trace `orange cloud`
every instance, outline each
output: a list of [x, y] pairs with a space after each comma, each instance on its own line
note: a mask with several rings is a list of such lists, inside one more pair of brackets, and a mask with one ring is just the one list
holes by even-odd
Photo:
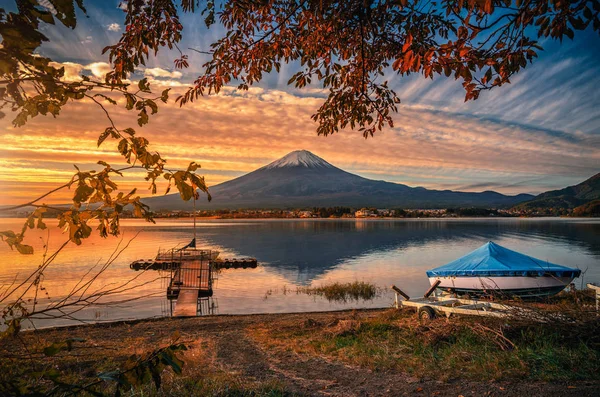
[[[168, 159], [170, 168], [185, 168], [190, 161], [200, 162], [209, 185], [214, 185], [258, 168], [295, 149], [307, 149], [339, 167], [368, 177], [433, 188], [459, 187], [490, 182], [508, 185], [500, 191], [511, 193], [534, 190], [508, 186], [510, 182], [544, 178], [548, 176], [577, 179], [591, 175], [600, 158], [598, 138], [585, 135], [560, 133], [417, 106], [403, 105], [395, 119], [396, 128], [385, 130], [374, 138], [365, 140], [357, 131], [343, 131], [329, 137], [319, 137], [315, 135], [316, 126], [310, 118], [322, 101], [320, 90], [313, 96], [303, 97], [286, 92], [255, 87], [247, 91], [239, 91], [227, 86], [219, 95], [202, 98], [181, 108], [172, 100], [167, 104], [161, 104], [159, 111], [143, 129], [136, 126], [136, 113], [119, 106], [108, 106], [112, 116], [119, 128], [132, 127], [151, 141], [152, 147]], [[0, 122], [0, 188], [2, 192], [0, 204], [14, 204], [43, 193], [51, 186], [66, 182], [74, 172], [73, 163], [87, 169], [99, 169], [95, 161], [104, 160], [116, 166], [124, 164], [116, 149], [116, 142], [108, 140], [97, 149], [97, 137], [109, 124], [101, 110], [87, 99], [67, 105], [57, 119], [38, 117], [23, 127], [15, 129], [10, 126], [10, 115]], [[137, 172], [117, 181], [125, 191], [137, 186], [142, 194], [147, 194], [148, 183], [143, 180], [143, 173]], [[64, 202], [69, 196], [69, 192], [60, 192], [47, 202]], [[76, 75], [82, 71], [69, 64], [68, 76]], [[102, 73], [102, 66], [84, 66], [93, 73]], [[147, 74], [159, 76], [161, 72]]]

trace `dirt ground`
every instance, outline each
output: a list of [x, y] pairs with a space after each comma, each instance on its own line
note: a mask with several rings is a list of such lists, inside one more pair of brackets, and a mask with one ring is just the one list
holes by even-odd
[[[27, 338], [35, 338], [42, 343], [63, 340], [67, 338], [86, 338], [86, 344], [101, 349], [116, 350], [114, 346], [127, 347], [128, 354], [167, 344], [175, 330], [180, 333], [181, 341], [189, 345], [190, 349], [185, 355], [186, 364], [184, 375], [196, 365], [201, 365], [193, 356], [200, 355], [209, 359], [210, 365], [223, 371], [256, 381], [273, 381], [284, 385], [286, 389], [301, 395], [318, 396], [470, 396], [598, 396], [600, 392], [600, 382], [579, 382], [571, 384], [562, 384], [535, 382], [478, 382], [454, 380], [447, 382], [429, 379], [425, 373], [420, 380], [395, 371], [375, 372], [362, 368], [350, 366], [321, 357], [302, 355], [289, 350], [271, 349], [262, 345], [252, 337], [252, 329], [265, 324], [276, 328], [278, 323], [303, 322], [310, 320], [325, 322], [349, 318], [350, 311], [339, 312], [230, 316], [225, 315], [182, 319], [164, 319], [82, 326], [22, 333]], [[359, 311], [359, 316], [366, 318], [381, 314], [381, 310]]]

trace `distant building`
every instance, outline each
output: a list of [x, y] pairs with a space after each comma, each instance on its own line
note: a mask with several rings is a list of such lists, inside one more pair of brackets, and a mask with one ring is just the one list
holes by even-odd
[[362, 209], [355, 212], [355, 217], [359, 218], [366, 217], [370, 217], [374, 215], [375, 215], [374, 212], [365, 208]]
[[377, 209], [377, 214], [381, 216], [389, 216], [393, 215], [393, 211], [388, 209]]
[[299, 217], [302, 218], [311, 218], [313, 215], [311, 211], [300, 211], [298, 214]]

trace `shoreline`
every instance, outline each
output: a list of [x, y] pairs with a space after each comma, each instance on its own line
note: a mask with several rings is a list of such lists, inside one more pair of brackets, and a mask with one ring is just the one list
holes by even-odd
[[[531, 362], [522, 362], [525, 352], [514, 337], [515, 349], [500, 349], [488, 334], [482, 338], [469, 331], [479, 323], [492, 328], [494, 323], [482, 319], [456, 318], [439, 318], [425, 324], [419, 322], [415, 313], [409, 309], [360, 309], [305, 313], [230, 315], [178, 318], [163, 318], [80, 325], [23, 332], [20, 337], [31, 346], [40, 348], [68, 339], [75, 340], [72, 351], [62, 351], [51, 357], [38, 357], [35, 365], [50, 365], [68, 373], [71, 379], [93, 379], [97, 372], [91, 368], [107, 370], [124, 365], [131, 354], [142, 355], [173, 342], [173, 335], [178, 335], [178, 343], [184, 343], [188, 350], [180, 354], [184, 363], [182, 376], [170, 375], [170, 369], [158, 394], [152, 385], [143, 386], [142, 393], [150, 395], [226, 395], [235, 391], [240, 395], [330, 395], [334, 396], [437, 395], [441, 396], [474, 395], [527, 395], [531, 397], [554, 395], [583, 397], [596, 395], [600, 382], [596, 369], [597, 362], [592, 355], [587, 368], [580, 360], [564, 361], [563, 375], [555, 373], [553, 367], [543, 370], [530, 367], [541, 364], [535, 356]], [[543, 354], [556, 354], [560, 359], [562, 346], [545, 347]], [[20, 348], [20, 344], [6, 340], [3, 347], [13, 352]], [[12, 370], [27, 370], [25, 362], [17, 361]], [[580, 354], [578, 348], [572, 347], [565, 355]], [[432, 347], [439, 357], [428, 355]], [[541, 325], [543, 332], [550, 332], [550, 327]]]
[[[227, 220], [231, 221], [246, 220], [256, 220], [309, 221], [313, 220], [318, 221], [412, 221], [435, 220], [599, 220], [600, 217], [582, 217], [560, 216], [472, 216], [450, 217], [434, 217], [429, 217], [311, 217], [307, 218], [295, 217], [243, 217], [239, 218], [221, 217], [196, 217], [197, 222], [204, 221]], [[185, 217], [176, 217], [154, 217], [155, 220], [193, 220], [193, 216]], [[0, 219], [11, 220], [23, 220], [28, 218], [25, 216], [0, 216]], [[122, 217], [121, 220], [132, 220], [145, 221], [141, 218], [127, 217]], [[47, 222], [55, 221], [54, 216], [43, 219]]]
[[130, 326], [145, 322], [152, 323], [158, 322], [179, 321], [192, 319], [215, 318], [232, 318], [259, 317], [263, 316], [274, 317], [283, 317], [297, 315], [315, 315], [338, 314], [356, 312], [376, 312], [390, 310], [390, 306], [385, 307], [369, 308], [357, 308], [329, 310], [294, 312], [272, 313], [267, 312], [263, 313], [227, 314], [212, 314], [197, 316], [181, 316], [177, 317], [169, 316], [158, 316], [145, 318], [131, 319], [122, 319], [93, 322], [92, 321], [80, 324], [58, 325], [22, 329], [21, 333], [30, 333], [52, 331], [52, 330], [69, 331], [77, 330], [81, 328], [98, 327]]
[[[544, 219], [559, 220], [557, 219], [573, 220], [600, 219], [600, 216], [579, 216], [557, 215], [540, 215], [536, 216], [520, 215], [499, 215], [497, 216], [441, 216], [399, 217], [383, 216], [361, 217], [321, 217], [317, 216], [309, 217], [273, 217], [265, 216], [255, 217], [251, 216], [243, 217], [211, 216], [196, 216], [197, 221], [208, 220], [304, 220], [339, 220], [343, 221], [370, 220], [383, 220], [387, 221], [392, 220], [428, 220], [426, 219], [441, 220], [482, 219], [486, 220], [499, 219]], [[154, 216], [153, 219], [160, 220], [166, 219], [173, 220], [184, 220], [188, 219], [192, 220], [193, 216]], [[0, 219], [27, 219], [27, 215], [8, 214], [5, 216], [0, 216]], [[121, 220], [144, 220], [141, 218], [123, 216]], [[44, 220], [54, 220], [54, 216], [48, 216]]]

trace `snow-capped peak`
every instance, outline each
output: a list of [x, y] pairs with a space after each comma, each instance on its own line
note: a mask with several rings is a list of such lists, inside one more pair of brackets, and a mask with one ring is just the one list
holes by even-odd
[[310, 168], [335, 168], [330, 163], [308, 151], [304, 150], [296, 150], [264, 167], [266, 169], [289, 167], [296, 167], [300, 166]]

